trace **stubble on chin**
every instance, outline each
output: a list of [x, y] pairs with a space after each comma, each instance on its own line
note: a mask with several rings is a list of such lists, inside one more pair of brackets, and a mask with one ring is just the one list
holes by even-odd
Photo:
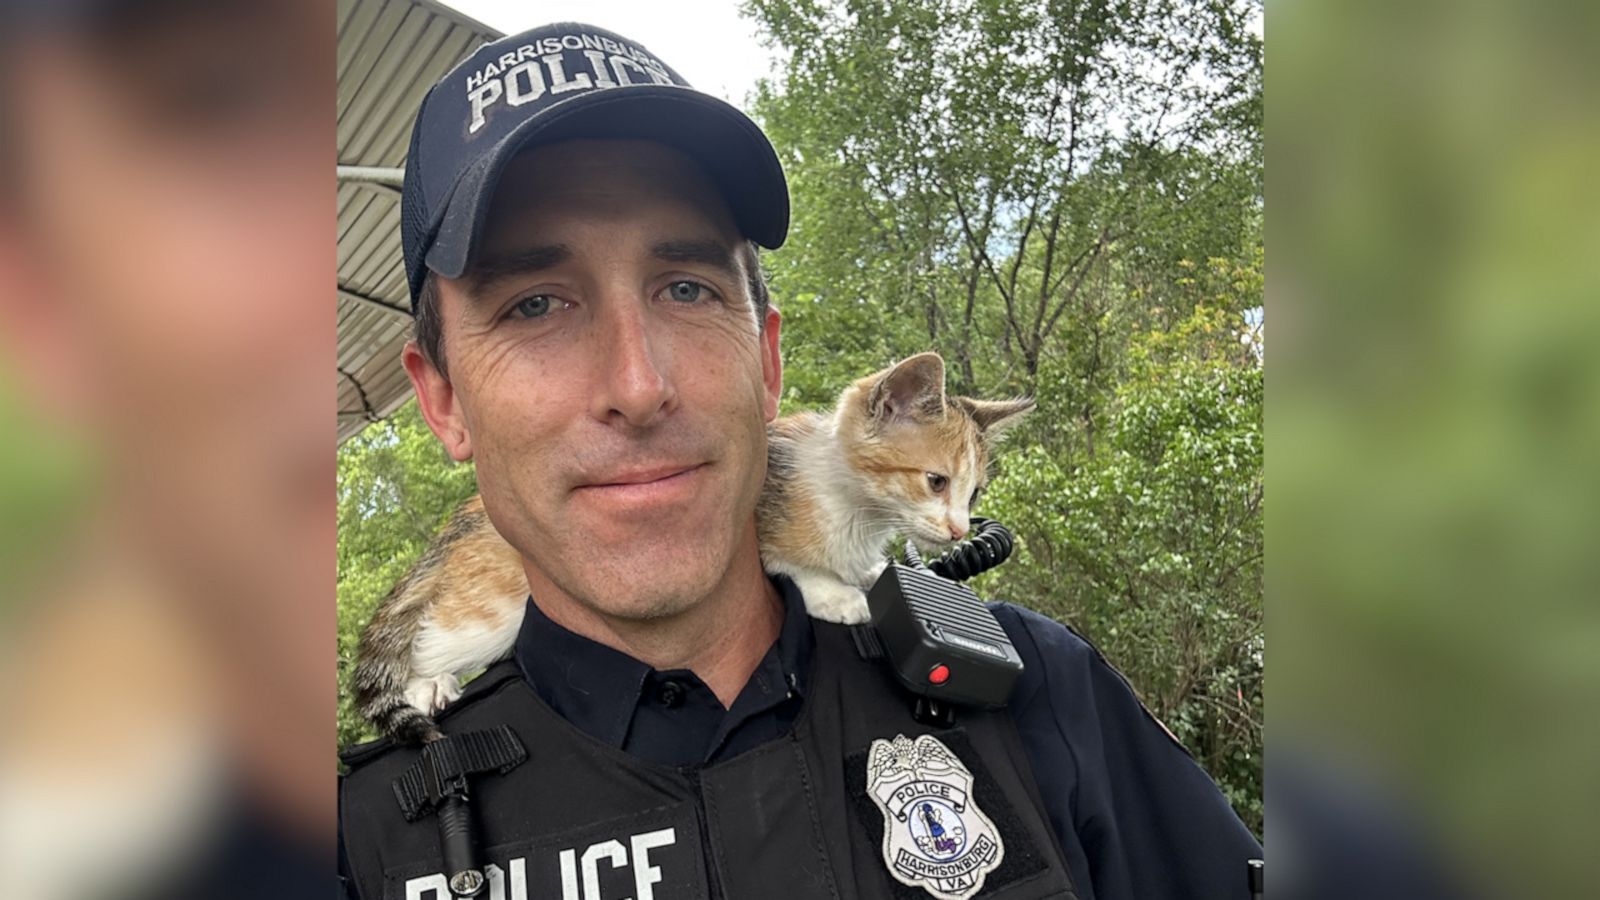
[[664, 548], [651, 552], [611, 556], [596, 553], [592, 546], [567, 547], [558, 566], [543, 570], [552, 586], [576, 605], [613, 621], [650, 623], [678, 617], [702, 604], [717, 588], [731, 564], [731, 559], [718, 559], [703, 546], [688, 552]]
[[640, 623], [661, 621], [676, 617], [697, 606], [704, 593], [699, 591], [686, 591], [664, 592], [649, 590], [631, 596], [613, 598], [613, 617]]

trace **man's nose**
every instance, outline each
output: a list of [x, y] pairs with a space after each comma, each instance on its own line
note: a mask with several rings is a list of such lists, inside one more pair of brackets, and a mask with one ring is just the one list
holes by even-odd
[[648, 310], [635, 300], [610, 304], [610, 314], [602, 317], [601, 326], [604, 330], [597, 344], [602, 372], [601, 387], [594, 397], [594, 414], [607, 422], [619, 418], [635, 427], [647, 427], [672, 408], [676, 401], [676, 392], [667, 370], [664, 342], [651, 331]]

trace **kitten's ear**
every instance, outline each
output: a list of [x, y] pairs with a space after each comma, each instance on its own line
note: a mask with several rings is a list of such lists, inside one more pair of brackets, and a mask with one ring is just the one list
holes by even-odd
[[890, 369], [880, 377], [870, 394], [869, 409], [873, 418], [883, 421], [923, 421], [943, 416], [945, 404], [944, 382], [945, 378], [944, 364], [939, 354], [928, 352], [908, 358]]
[[962, 407], [972, 418], [986, 438], [995, 438], [1016, 423], [1036, 406], [1036, 400], [1029, 398], [991, 401], [960, 397], [956, 399]]

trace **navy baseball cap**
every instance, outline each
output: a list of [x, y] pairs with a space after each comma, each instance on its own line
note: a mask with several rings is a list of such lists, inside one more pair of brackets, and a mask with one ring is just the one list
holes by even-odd
[[770, 250], [781, 246], [786, 236], [790, 209], [786, 180], [775, 151], [758, 126], [732, 105], [693, 89], [680, 75], [636, 43], [612, 32], [582, 23], [555, 23], [483, 45], [435, 85], [424, 98], [413, 129], [402, 194], [401, 238], [411, 296], [415, 302], [428, 268], [451, 279], [467, 272], [504, 166], [522, 150], [534, 145], [578, 138], [646, 139], [677, 148], [698, 163], [721, 191], [743, 236]]

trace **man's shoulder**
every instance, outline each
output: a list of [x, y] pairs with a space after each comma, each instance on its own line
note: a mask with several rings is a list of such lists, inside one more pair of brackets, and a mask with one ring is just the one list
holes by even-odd
[[400, 748], [398, 744], [390, 737], [381, 737], [374, 740], [351, 745], [341, 748], [338, 753], [339, 760], [348, 772], [353, 772], [370, 762]]
[[1120, 720], [1122, 725], [1150, 726], [1186, 756], [1191, 755], [1165, 724], [1145, 705], [1125, 675], [1113, 665], [1093, 643], [1074, 628], [1038, 612], [1006, 602], [992, 602], [987, 604], [1016, 646], [1024, 664], [1024, 672], [1014, 690], [1010, 704], [1014, 712], [1030, 717], [1049, 718], [1069, 743], [1087, 731], [1100, 731], [1107, 719]]
[[1014, 714], [1035, 717], [1055, 717], [1063, 712], [1062, 703], [1068, 699], [1064, 694], [1071, 686], [1086, 683], [1099, 654], [1086, 639], [1068, 626], [1035, 610], [1002, 601], [991, 601], [987, 605], [1011, 640], [1023, 663], [1024, 669], [1013, 690], [1009, 705]]
[[1053, 675], [1111, 675], [1131, 692], [1126, 678], [1087, 637], [1073, 627], [1034, 610], [1003, 601], [992, 601], [986, 604], [1012, 640], [1025, 664], [1046, 669]]
[[987, 605], [1022, 656], [1025, 665], [1037, 663], [1055, 668], [1081, 666], [1103, 661], [1098, 651], [1079, 633], [1069, 626], [1034, 610], [1004, 601], [990, 601]]
[[[502, 693], [504, 688], [523, 678], [514, 662], [506, 661], [494, 665], [464, 686], [461, 696], [436, 714], [435, 720], [447, 734], [450, 730], [449, 724], [483, 705]], [[421, 748], [417, 745], [396, 741], [388, 736], [371, 741], [352, 745], [341, 750], [338, 757], [346, 769], [346, 777], [360, 778], [366, 771], [377, 769], [386, 772], [392, 768], [404, 768], [416, 760]]]

